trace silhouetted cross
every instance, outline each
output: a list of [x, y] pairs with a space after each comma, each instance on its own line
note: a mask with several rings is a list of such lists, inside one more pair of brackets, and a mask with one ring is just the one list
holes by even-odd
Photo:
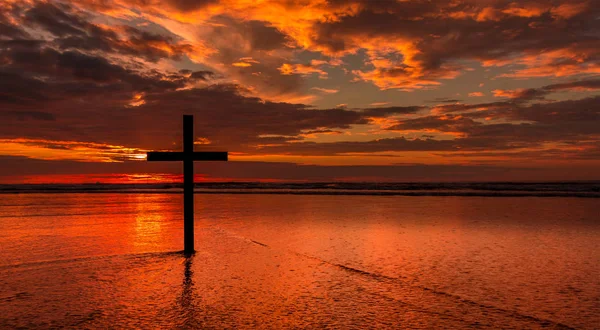
[[189, 254], [194, 253], [194, 161], [228, 161], [228, 152], [194, 152], [193, 115], [183, 115], [183, 152], [147, 152], [147, 161], [183, 161], [184, 185], [184, 253]]

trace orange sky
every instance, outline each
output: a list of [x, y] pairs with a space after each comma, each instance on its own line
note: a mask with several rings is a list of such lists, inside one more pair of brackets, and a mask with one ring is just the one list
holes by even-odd
[[[520, 180], [535, 177], [541, 180], [600, 179], [600, 133], [600, 57], [600, 9], [590, 1], [511, 1], [501, 0], [417, 1], [315, 0], [291, 1], [178, 0], [152, 1], [124, 0], [74, 1], [8, 0], [0, 6], [0, 182], [91, 182], [107, 173], [106, 163], [111, 163], [109, 181], [137, 182], [136, 175], [171, 179], [180, 172], [178, 165], [165, 168], [146, 165], [144, 155], [149, 150], [181, 150], [181, 114], [194, 114], [197, 150], [229, 150], [233, 162], [246, 162], [253, 173], [233, 164], [224, 170], [197, 168], [206, 180], [400, 180]], [[409, 167], [416, 169], [403, 176], [393, 174]], [[296, 172], [283, 175], [273, 168]]]

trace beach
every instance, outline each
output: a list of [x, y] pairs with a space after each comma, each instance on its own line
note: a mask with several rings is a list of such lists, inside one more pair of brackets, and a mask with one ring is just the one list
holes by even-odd
[[552, 197], [427, 196], [254, 194], [213, 193], [196, 195], [195, 240], [197, 253], [189, 259], [181, 255], [183, 235], [182, 195], [173, 193], [107, 192], [94, 194], [78, 192], [4, 194], [0, 206], [0, 328], [30, 327], [43, 328], [292, 328], [336, 327], [341, 328], [566, 328], [595, 329], [600, 323], [600, 267], [598, 198]]

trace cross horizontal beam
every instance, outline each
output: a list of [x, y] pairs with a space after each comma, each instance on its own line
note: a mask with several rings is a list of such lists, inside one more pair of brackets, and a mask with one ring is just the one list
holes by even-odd
[[191, 153], [179, 152], [147, 152], [147, 161], [184, 161], [186, 156], [191, 154], [193, 161], [228, 161], [228, 152], [195, 152]]

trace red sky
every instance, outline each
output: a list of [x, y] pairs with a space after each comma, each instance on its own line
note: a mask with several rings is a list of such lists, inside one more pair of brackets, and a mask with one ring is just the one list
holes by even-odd
[[161, 180], [181, 173], [180, 164], [151, 164], [144, 161], [146, 150], [181, 150], [181, 114], [194, 114], [198, 150], [230, 150], [230, 163], [198, 164], [196, 171], [207, 180], [378, 180], [393, 181], [600, 180], [600, 7], [590, 0], [518, 1], [492, 0], [416, 1], [317, 0], [293, 1], [176, 0], [89, 0], [67, 1], [10, 0], [0, 3], [0, 183], [31, 182], [69, 182]]

